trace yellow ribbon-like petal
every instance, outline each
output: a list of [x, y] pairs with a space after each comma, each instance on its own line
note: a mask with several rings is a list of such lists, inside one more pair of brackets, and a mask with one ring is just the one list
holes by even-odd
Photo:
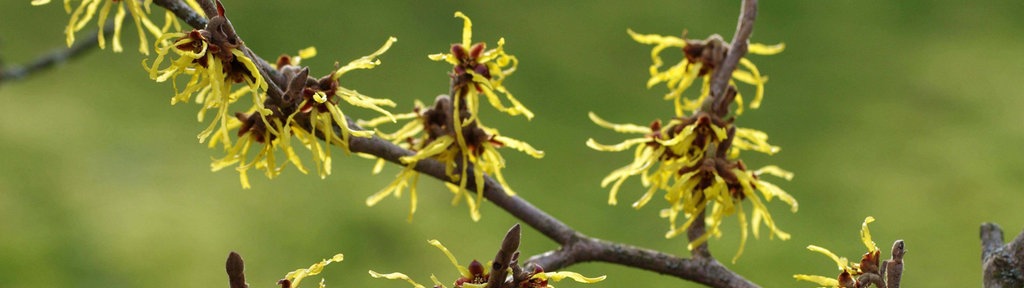
[[426, 287], [414, 281], [406, 275], [402, 273], [394, 272], [396, 273], [383, 274], [376, 272], [372, 270], [368, 270], [369, 274], [374, 278], [383, 278], [391, 280], [403, 280], [411, 284], [416, 288], [424, 288]]
[[836, 278], [831, 278], [823, 276], [815, 275], [796, 274], [794, 277], [797, 280], [813, 282], [817, 284], [821, 285], [825, 287], [838, 287], [839, 283]]
[[870, 231], [867, 224], [874, 222], [875, 218], [871, 216], [867, 216], [862, 224], [862, 228], [860, 234], [862, 240], [869, 252], [873, 252], [879, 250], [877, 246], [871, 237]]

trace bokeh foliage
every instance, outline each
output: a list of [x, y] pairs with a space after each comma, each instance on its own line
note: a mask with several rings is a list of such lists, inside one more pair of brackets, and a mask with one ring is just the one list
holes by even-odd
[[[403, 271], [420, 280], [447, 264], [425, 241], [436, 238], [459, 250], [459, 257], [490, 258], [513, 219], [487, 203], [480, 223], [471, 222], [464, 209], [448, 209], [449, 193], [437, 181], [422, 180], [419, 212], [412, 223], [405, 222], [406, 201], [386, 201], [370, 209], [362, 201], [390, 181], [396, 168], [371, 178], [371, 160], [338, 156], [333, 173], [326, 181], [290, 170], [273, 182], [253, 176], [253, 190], [242, 190], [233, 171], [208, 172], [210, 153], [194, 136], [205, 126], [194, 121], [196, 106], [170, 106], [171, 87], [150, 82], [139, 64], [143, 58], [130, 50], [121, 54], [101, 50], [28, 79], [0, 86], [0, 219], [0, 275], [5, 287], [118, 286], [166, 287], [227, 285], [223, 264], [228, 251], [239, 251], [246, 259], [250, 284], [268, 288], [285, 273], [341, 251], [347, 260], [324, 271], [330, 287], [406, 287], [402, 284], [371, 279], [365, 270]], [[995, 220], [1014, 235], [1023, 227], [1024, 139], [1022, 83], [1024, 62], [1024, 6], [1012, 0], [965, 4], [953, 1], [762, 1], [753, 41], [767, 43], [786, 42], [787, 50], [780, 55], [754, 59], [770, 79], [763, 108], [746, 112], [740, 124], [768, 132], [772, 143], [784, 149], [769, 160], [796, 173], [794, 181], [778, 183], [802, 202], [799, 214], [774, 213], [780, 226], [793, 234], [791, 241], [750, 241], [741, 261], [728, 267], [767, 287], [799, 285], [790, 276], [796, 273], [827, 273], [834, 265], [803, 248], [813, 243], [850, 258], [860, 254], [856, 231], [865, 215], [874, 215], [873, 235], [882, 248], [898, 238], [906, 239], [908, 250], [903, 285], [961, 287], [980, 284], [978, 224]], [[447, 66], [427, 60], [426, 54], [443, 52], [460, 39], [461, 23], [450, 15], [459, 9], [474, 19], [474, 39], [492, 42], [503, 36], [522, 63], [506, 84], [538, 116], [531, 121], [516, 117], [488, 123], [547, 152], [542, 161], [508, 152], [507, 178], [522, 196], [586, 234], [685, 255], [683, 239], [664, 240], [665, 222], [655, 219], [656, 209], [633, 210], [626, 205], [609, 207], [598, 180], [630, 156], [596, 152], [582, 145], [587, 138], [618, 139], [586, 118], [590, 110], [611, 121], [638, 123], [671, 116], [660, 91], [644, 89], [650, 48], [630, 41], [625, 28], [647, 33], [678, 34], [684, 30], [697, 39], [715, 32], [732, 37], [739, 1], [564, 2], [560, 1], [418, 2], [228, 1], [229, 16], [249, 46], [268, 59], [315, 44], [321, 53], [308, 61], [316, 75], [327, 73], [334, 63], [367, 54], [391, 35], [400, 38], [377, 69], [348, 74], [341, 83], [368, 95], [395, 99], [399, 111], [411, 109], [413, 98], [427, 102], [448, 89]], [[43, 51], [63, 46], [67, 17], [58, 4], [32, 8], [27, 0], [0, 2], [0, 60], [21, 64]], [[571, 269], [589, 275], [609, 275], [601, 287], [680, 286], [677, 279], [605, 264], [584, 264]], [[726, 239], [710, 242], [713, 253], [726, 260], [739, 240], [734, 224], [726, 223]], [[523, 252], [528, 255], [555, 248], [552, 242], [524, 228]], [[638, 197], [640, 189], [623, 189], [621, 198]], [[768, 163], [767, 158], [746, 159], [752, 167]], [[125, 47], [136, 45], [133, 33], [124, 34]], [[356, 117], [373, 117], [372, 112], [350, 110]]]

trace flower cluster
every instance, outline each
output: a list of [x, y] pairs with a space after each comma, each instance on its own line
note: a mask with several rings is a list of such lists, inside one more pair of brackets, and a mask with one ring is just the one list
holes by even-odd
[[902, 240], [895, 241], [892, 258], [880, 263], [880, 250], [872, 239], [867, 225], [876, 220], [869, 216], [864, 220], [860, 233], [861, 239], [867, 250], [858, 263], [851, 263], [847, 258], [838, 256], [827, 249], [814, 245], [810, 245], [806, 248], [811, 251], [820, 253], [832, 259], [837, 265], [840, 272], [836, 278], [830, 278], [825, 276], [800, 274], [794, 275], [795, 279], [804, 281], [813, 282], [826, 287], [843, 288], [854, 288], [874, 286], [881, 288], [897, 285], [902, 272], [902, 257], [905, 252]]
[[[278, 281], [278, 284], [283, 288], [291, 288], [298, 287], [302, 280], [307, 277], [317, 275], [328, 265], [332, 263], [340, 262], [344, 260], [344, 254], [335, 254], [332, 258], [323, 260], [317, 263], [312, 264], [309, 268], [301, 268], [286, 274], [284, 278]], [[319, 287], [325, 287], [325, 280], [321, 279], [319, 283]]]
[[[63, 6], [65, 10], [71, 17], [65, 31], [67, 44], [69, 48], [75, 41], [75, 33], [82, 30], [95, 17], [101, 34], [112, 10], [116, 7], [116, 11], [114, 15], [114, 25], [112, 41], [112, 48], [115, 53], [123, 51], [120, 39], [123, 22], [126, 16], [126, 10], [135, 23], [140, 41], [139, 52], [145, 55], [149, 55], [147, 33], [154, 37], [159, 38], [171, 29], [180, 30], [180, 25], [171, 11], [165, 11], [165, 19], [163, 27], [159, 27], [149, 19], [151, 1], [94, 0], [82, 0], [76, 8], [72, 10], [71, 0], [64, 0]], [[32, 0], [31, 4], [36, 6], [48, 4], [52, 0]], [[97, 38], [100, 49], [105, 49], [106, 43], [105, 37], [101, 36]], [[189, 5], [198, 11], [202, 11], [194, 0], [185, 0]]]
[[[649, 69], [651, 76], [646, 84], [648, 88], [664, 82], [669, 90], [663, 99], [673, 101], [677, 118], [682, 116], [686, 113], [699, 110], [701, 105], [709, 95], [710, 74], [724, 58], [728, 50], [728, 44], [718, 35], [714, 35], [704, 40], [683, 39], [678, 37], [653, 34], [639, 34], [631, 30], [627, 30], [628, 34], [636, 41], [643, 44], [655, 45], [651, 52], [652, 64]], [[752, 62], [745, 58], [741, 58], [739, 62], [747, 71], [737, 69], [732, 72], [732, 78], [729, 85], [735, 85], [735, 81], [741, 82], [755, 86], [755, 97], [750, 103], [750, 108], [755, 109], [759, 108], [764, 94], [764, 85], [768, 80], [767, 76], [763, 76]], [[664, 70], [660, 70], [664, 63], [660, 56], [661, 52], [670, 47], [680, 48], [683, 53], [682, 61]], [[773, 55], [781, 52], [785, 48], [784, 44], [768, 45], [757, 43], [750, 43], [748, 47], [748, 53], [759, 55]], [[683, 97], [683, 92], [693, 85], [697, 80], [702, 80], [702, 85], [699, 96], [691, 99]], [[742, 114], [744, 101], [742, 95], [737, 92], [735, 100], [737, 102], [736, 115]]]
[[[243, 188], [250, 188], [247, 171], [252, 168], [263, 170], [269, 179], [279, 175], [287, 163], [292, 163], [301, 173], [308, 173], [291, 144], [293, 136], [304, 147], [311, 150], [319, 175], [323, 178], [330, 174], [331, 160], [330, 149], [320, 141], [346, 148], [350, 136], [369, 137], [373, 132], [351, 130], [345, 117], [338, 105], [342, 100], [355, 106], [373, 109], [391, 115], [379, 106], [395, 106], [392, 101], [371, 98], [339, 85], [339, 77], [352, 70], [373, 68], [381, 63], [376, 58], [389, 49], [396, 39], [392, 37], [377, 51], [341, 67], [318, 79], [309, 78], [308, 68], [298, 66], [302, 59], [315, 56], [316, 52], [313, 48], [304, 49], [295, 57], [282, 56], [274, 68], [260, 62], [243, 43], [224, 14], [224, 10], [218, 1], [218, 15], [211, 18], [205, 28], [184, 33], [166, 33], [157, 42], [157, 56], [152, 65], [143, 64], [157, 82], [172, 81], [176, 91], [171, 104], [194, 101], [202, 105], [198, 118], [202, 123], [208, 111], [215, 114], [208, 127], [198, 135], [200, 142], [208, 142], [210, 148], [221, 146], [226, 155], [211, 162], [211, 170], [216, 171], [235, 165]], [[251, 95], [251, 106], [245, 112], [229, 115], [232, 106], [246, 95]], [[171, 52], [177, 56], [167, 67], [160, 67]], [[180, 75], [188, 78], [183, 89], [178, 89]], [[283, 153], [287, 161], [277, 164], [278, 152]], [[232, 141], [231, 130], [236, 130], [237, 141]], [[250, 159], [249, 153], [257, 145], [255, 156]]]
[[[506, 163], [496, 148], [505, 147], [516, 149], [536, 158], [543, 158], [543, 152], [535, 149], [528, 144], [502, 135], [495, 129], [484, 126], [478, 117], [479, 95], [484, 94], [491, 105], [500, 111], [513, 115], [524, 115], [530, 119], [534, 115], [511, 95], [503, 85], [504, 79], [514, 71], [517, 64], [516, 58], [504, 52], [504, 39], [499, 40], [497, 49], [486, 50], [483, 43], [471, 44], [471, 20], [459, 11], [454, 16], [464, 19], [463, 42], [451, 45], [450, 53], [430, 55], [430, 59], [452, 63], [450, 95], [439, 95], [428, 109], [418, 102], [413, 113], [397, 115], [393, 118], [411, 121], [394, 133], [381, 133], [381, 137], [416, 152], [415, 155], [400, 158], [406, 167], [391, 184], [367, 199], [367, 204], [372, 206], [387, 196], [394, 195], [398, 196], [405, 187], [410, 187], [411, 201], [410, 220], [416, 209], [415, 187], [418, 173], [413, 168], [418, 161], [430, 158], [444, 163], [447, 175], [459, 185], [447, 184], [454, 194], [453, 204], [466, 198], [473, 221], [479, 220], [479, 204], [482, 200], [485, 173], [494, 176], [510, 195], [515, 195], [500, 172]], [[471, 175], [475, 181], [476, 193], [475, 199], [465, 191]], [[365, 127], [375, 127], [385, 122], [385, 117], [359, 123]], [[510, 107], [503, 104], [497, 93], [504, 94], [511, 103]], [[379, 172], [384, 160], [379, 160], [375, 173]]]
[[[664, 191], [669, 207], [661, 210], [661, 216], [670, 220], [670, 228], [665, 237], [670, 238], [683, 234], [696, 221], [705, 221], [707, 232], [689, 243], [688, 248], [693, 249], [712, 236], [721, 236], [720, 224], [726, 216], [737, 214], [741, 228], [741, 244], [736, 256], [741, 255], [750, 229], [757, 238], [762, 221], [770, 230], [770, 236], [786, 239], [790, 236], [778, 228], [764, 203], [777, 197], [796, 211], [798, 206], [794, 198], [775, 185], [760, 178], [765, 175], [773, 175], [789, 180], [793, 175], [775, 166], [768, 166], [755, 170], [748, 169], [739, 157], [740, 151], [749, 150], [770, 154], [778, 152], [780, 148], [768, 144], [765, 132], [735, 126], [734, 121], [743, 106], [735, 86], [730, 85], [722, 95], [710, 96], [710, 77], [728, 52], [728, 45], [718, 37], [697, 41], [657, 35], [641, 35], [628, 31], [637, 42], [656, 45], [652, 51], [651, 77], [647, 86], [665, 82], [670, 91], [665, 98], [673, 102], [676, 116], [666, 123], [656, 120], [649, 126], [610, 123], [591, 112], [590, 119], [598, 125], [621, 133], [638, 134], [643, 136], [612, 145], [603, 145], [590, 138], [586, 144], [595, 150], [616, 152], [635, 149], [633, 162], [614, 171], [601, 181], [603, 187], [611, 186], [609, 204], [616, 205], [618, 192], [625, 180], [633, 176], [639, 176], [646, 191], [632, 206], [639, 209], [649, 202], [657, 191]], [[733, 72], [733, 79], [756, 84], [758, 93], [750, 107], [756, 108], [760, 100], [765, 79], [749, 61], [742, 60], [750, 72], [740, 71]], [[659, 70], [662, 64], [659, 54], [667, 47], [680, 47], [684, 57], [682, 62], [664, 71]], [[683, 91], [697, 80], [703, 81], [701, 96], [695, 99], [682, 98]], [[781, 49], [781, 45], [771, 49], [759, 44], [752, 51], [776, 53]], [[753, 208], [748, 218], [742, 202], [748, 198]], [[735, 100], [739, 105], [734, 113], [730, 113], [730, 107]], [[680, 216], [686, 219], [681, 225], [676, 225]]]
[[[517, 267], [509, 268], [508, 276], [504, 282], [513, 282], [516, 288], [554, 288], [548, 282], [556, 282], [566, 278], [582, 283], [594, 283], [602, 281], [607, 277], [603, 276], [590, 278], [574, 272], [546, 272], [540, 267], [536, 265], [527, 265], [526, 271], [522, 271]], [[468, 267], [460, 265], [453, 254], [437, 240], [430, 240], [429, 243], [443, 252], [459, 272], [459, 276], [452, 284], [454, 288], [486, 288], [491, 274], [487, 267], [492, 265], [485, 265], [474, 259]], [[370, 270], [369, 273], [372, 277], [406, 281], [416, 288], [426, 287], [416, 282], [406, 275], [399, 272], [384, 274]], [[431, 279], [435, 287], [441, 288], [446, 287], [436, 276], [431, 275]]]

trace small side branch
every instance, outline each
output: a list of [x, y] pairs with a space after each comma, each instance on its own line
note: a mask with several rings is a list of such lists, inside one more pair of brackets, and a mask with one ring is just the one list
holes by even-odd
[[[701, 212], [694, 216], [702, 220], [695, 220], [687, 230], [687, 235], [689, 243], [693, 243], [696, 241], [706, 233], [706, 225], [704, 220], [706, 212], [705, 210], [701, 210]], [[703, 241], [701, 244], [691, 250], [691, 254], [693, 258], [702, 259], [713, 259], [709, 249], [708, 241]]]
[[1003, 244], [1003, 231], [997, 224], [991, 223], [982, 223], [980, 234], [982, 250], [982, 266], [984, 287], [992, 288], [995, 287], [1001, 288], [1006, 287], [1024, 287], [1024, 231], [1009, 243]]
[[105, 37], [113, 33], [113, 24], [104, 25], [102, 36], [98, 32], [94, 33], [75, 43], [70, 47], [55, 50], [44, 55], [24, 66], [0, 67], [4, 69], [0, 73], [0, 84], [9, 81], [22, 79], [37, 72], [65, 63], [70, 59], [81, 55], [98, 47], [98, 37]]

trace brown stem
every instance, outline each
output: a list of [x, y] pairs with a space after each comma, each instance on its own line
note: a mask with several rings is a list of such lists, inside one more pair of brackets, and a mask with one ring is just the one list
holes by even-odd
[[[727, 98], [734, 96], [735, 90], [727, 90], [729, 81], [741, 58], [747, 53], [749, 37], [752, 33], [757, 11], [757, 0], [743, 0], [736, 30], [729, 50], [726, 56], [713, 72], [710, 84], [710, 96], [705, 99], [701, 106], [713, 114], [723, 116], [727, 114], [728, 107], [732, 100]], [[687, 230], [687, 235], [690, 243], [704, 234], [706, 229], [703, 219], [706, 211], [702, 210], [699, 214], [693, 217], [699, 217]], [[712, 258], [706, 241], [691, 251], [694, 258]]]
[[[704, 220], [706, 212], [702, 208], [701, 212], [694, 216], [696, 219], [687, 230], [687, 235], [689, 243], [693, 243], [697, 239], [706, 233], [705, 221]], [[699, 259], [703, 258], [706, 259], [713, 259], [708, 247], [708, 241], [704, 240], [699, 246], [693, 248], [691, 252], [692, 257]]]
[[732, 74], [741, 58], [744, 57], [748, 49], [748, 40], [752, 33], [754, 22], [757, 12], [757, 0], [743, 0], [740, 15], [738, 20], [737, 29], [732, 40], [730, 50], [720, 65], [718, 65], [711, 79], [711, 85], [710, 95], [712, 96], [707, 98], [706, 102], [710, 101], [712, 104], [717, 99], [723, 96]]
[[203, 11], [207, 16], [209, 18], [219, 15], [218, 11], [220, 10], [219, 3], [215, 3], [216, 0], [198, 0], [198, 2]]

